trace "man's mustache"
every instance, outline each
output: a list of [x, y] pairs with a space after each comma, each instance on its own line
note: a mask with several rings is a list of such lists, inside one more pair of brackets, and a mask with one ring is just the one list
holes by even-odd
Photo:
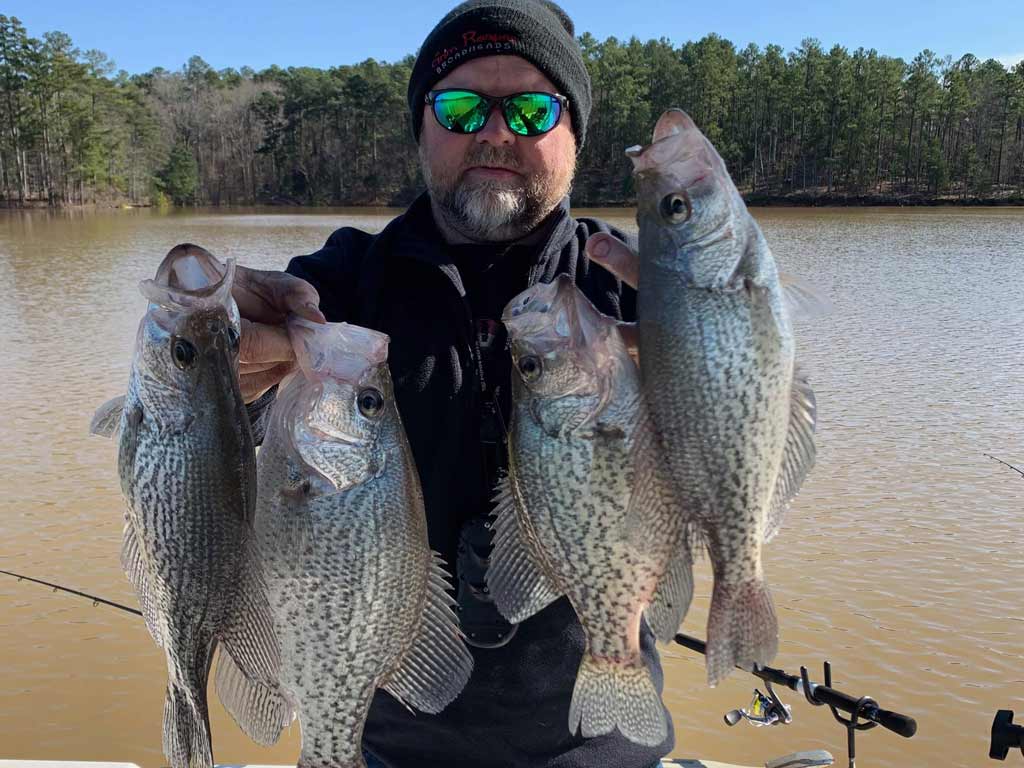
[[463, 163], [463, 170], [479, 166], [499, 167], [518, 171], [522, 164], [514, 149], [510, 147], [499, 147], [483, 144], [467, 153]]

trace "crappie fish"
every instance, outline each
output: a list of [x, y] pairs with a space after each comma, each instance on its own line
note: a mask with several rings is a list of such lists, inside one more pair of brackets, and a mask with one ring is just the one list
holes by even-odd
[[218, 667], [217, 690], [226, 707], [250, 736], [264, 744], [274, 743], [294, 710], [300, 720], [302, 740], [299, 767], [364, 767], [361, 745], [364, 723], [378, 686], [422, 712], [438, 713], [462, 691], [473, 665], [459, 630], [440, 557], [429, 549], [424, 504], [415, 465], [396, 406], [387, 362], [388, 336], [346, 323], [319, 325], [292, 316], [287, 325], [300, 369], [283, 383], [272, 410], [258, 459], [259, 494], [255, 527], [265, 561], [275, 624], [282, 648], [282, 663], [276, 687], [255, 685], [229, 662]]
[[230, 654], [244, 674], [259, 680], [275, 679], [279, 654], [251, 527], [256, 489], [254, 445], [238, 382], [239, 314], [231, 295], [235, 264], [229, 260], [225, 268], [206, 250], [186, 243], [169, 251], [155, 277], [139, 286], [150, 303], [139, 327], [127, 394], [100, 407], [94, 418], [91, 431], [109, 436], [119, 431], [119, 473], [127, 507], [121, 563], [137, 594], [150, 635], [165, 652], [168, 676], [163, 728], [163, 751], [173, 768], [213, 765], [206, 690], [210, 665], [216, 646]]
[[[707, 630], [707, 672], [710, 685], [716, 685], [736, 664], [746, 668], [771, 661], [777, 650], [779, 628], [761, 562], [762, 545], [777, 532], [784, 513], [813, 464], [816, 409], [813, 391], [794, 365], [794, 340], [785, 292], [766, 241], [736, 189], [720, 156], [684, 112], [670, 109], [657, 121], [652, 145], [630, 149], [637, 186], [640, 236], [640, 273], [638, 299], [640, 361], [644, 390], [664, 447], [664, 456], [683, 512], [694, 524], [709, 553], [715, 579]], [[815, 296], [794, 291], [804, 303], [816, 303]]]
[[618, 730], [635, 743], [660, 745], [667, 736], [666, 712], [640, 653], [640, 620], [645, 608], [652, 624], [679, 624], [693, 593], [690, 559], [678, 559], [672, 579], [663, 578], [674, 550], [679, 517], [671, 500], [663, 496], [658, 503], [641, 505], [645, 515], [626, 520], [634, 487], [635, 451], [651, 449], [636, 439], [651, 434], [641, 393], [639, 373], [612, 318], [600, 314], [566, 275], [551, 284], [539, 284], [514, 298], [502, 316], [509, 330], [514, 364], [513, 385], [514, 404], [509, 437], [509, 478], [499, 497], [488, 583], [498, 609], [512, 622], [523, 621], [563, 594], [569, 598], [588, 638], [570, 705], [569, 730], [588, 738]]

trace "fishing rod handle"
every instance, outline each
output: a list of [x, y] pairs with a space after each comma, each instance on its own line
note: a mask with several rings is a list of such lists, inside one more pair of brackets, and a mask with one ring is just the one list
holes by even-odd
[[[860, 710], [859, 717], [874, 722], [903, 737], [909, 738], [915, 735], [917, 728], [916, 722], [913, 718], [900, 713], [880, 708], [875, 704], [871, 703]], [[842, 692], [821, 684], [811, 684], [811, 694], [815, 700], [835, 707], [852, 715], [857, 707], [859, 701]], [[802, 690], [803, 686], [801, 682], [798, 687]]]
[[875, 711], [873, 720], [881, 725], [903, 737], [909, 738], [915, 735], [917, 728], [917, 723], [912, 717], [896, 712], [879, 708]]

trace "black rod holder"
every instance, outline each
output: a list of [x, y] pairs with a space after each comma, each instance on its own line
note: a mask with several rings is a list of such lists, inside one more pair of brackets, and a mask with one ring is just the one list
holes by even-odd
[[[917, 725], [913, 718], [893, 711], [882, 709], [874, 700], [867, 697], [854, 697], [827, 684], [813, 683], [803, 667], [800, 676], [791, 675], [783, 670], [770, 667], [755, 666], [753, 670], [743, 670], [768, 682], [784, 686], [798, 693], [803, 693], [809, 702], [815, 706], [828, 705], [840, 722], [847, 726], [847, 721], [840, 718], [836, 709], [867, 723], [854, 721], [854, 728], [861, 731], [877, 724], [905, 738], [910, 738], [916, 733]], [[706, 654], [706, 642], [679, 632], [675, 637], [676, 643], [701, 654]], [[831, 668], [826, 661], [826, 681], [831, 684]]]
[[989, 754], [990, 759], [1002, 760], [1006, 759], [1009, 749], [1019, 747], [1024, 755], [1024, 727], [1013, 724], [1014, 714], [1012, 710], [999, 710], [995, 716], [992, 726], [991, 735], [991, 744]]

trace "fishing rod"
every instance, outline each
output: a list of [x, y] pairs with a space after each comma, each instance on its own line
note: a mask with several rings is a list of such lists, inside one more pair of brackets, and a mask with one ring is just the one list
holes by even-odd
[[[855, 697], [832, 687], [831, 664], [824, 661], [824, 684], [810, 681], [806, 667], [801, 666], [799, 676], [771, 667], [755, 665], [753, 670], [744, 670], [764, 680], [770, 697], [755, 691], [753, 711], [734, 710], [726, 715], [726, 722], [732, 726], [744, 718], [756, 725], [788, 724], [792, 720], [789, 707], [781, 702], [772, 687], [773, 684], [785, 686], [798, 693], [803, 693], [808, 702], [815, 706], [828, 706], [834, 718], [847, 729], [847, 741], [849, 768], [855, 768], [855, 732], [870, 729], [880, 725], [905, 738], [910, 738], [916, 733], [917, 723], [912, 717], [881, 708], [875, 700], [867, 696]], [[674, 638], [676, 643], [706, 656], [706, 642], [679, 632]], [[849, 717], [840, 716], [839, 711], [846, 713]]]
[[1005, 466], [1021, 475], [1024, 478], [1024, 471], [1015, 466], [1004, 461], [990, 454], [985, 453], [983, 455]]
[[[855, 732], [880, 725], [906, 738], [912, 737], [916, 732], [916, 721], [908, 716], [880, 708], [875, 700], [866, 696], [856, 698], [831, 686], [831, 665], [827, 660], [824, 664], [824, 684], [814, 683], [809, 679], [806, 667], [801, 666], [799, 676], [791, 675], [780, 669], [756, 665], [753, 670], [744, 670], [764, 680], [769, 697], [756, 690], [753, 711], [734, 710], [726, 715], [726, 723], [734, 725], [744, 718], [756, 725], [787, 724], [792, 721], [789, 707], [781, 702], [772, 687], [773, 684], [783, 685], [798, 693], [803, 693], [808, 702], [815, 706], [828, 706], [836, 720], [848, 729], [849, 768], [855, 768]], [[90, 600], [95, 605], [103, 604], [137, 616], [142, 616], [141, 611], [98, 596], [43, 580], [0, 569], [0, 573], [17, 579], [34, 583]], [[706, 642], [679, 632], [674, 639], [677, 644], [706, 655]], [[1012, 711], [1007, 719], [1002, 710], [997, 718], [1002, 733], [1015, 734], [1024, 730], [1017, 726], [1012, 726]], [[993, 726], [993, 743], [995, 746], [996, 722]], [[839, 711], [847, 713], [849, 718], [840, 717]]]
[[142, 615], [141, 611], [94, 595], [35, 578], [0, 569], [0, 573], [17, 578], [20, 581], [28, 581], [49, 587], [55, 591], [61, 591], [85, 598], [91, 600], [95, 606], [101, 603], [141, 617]]

